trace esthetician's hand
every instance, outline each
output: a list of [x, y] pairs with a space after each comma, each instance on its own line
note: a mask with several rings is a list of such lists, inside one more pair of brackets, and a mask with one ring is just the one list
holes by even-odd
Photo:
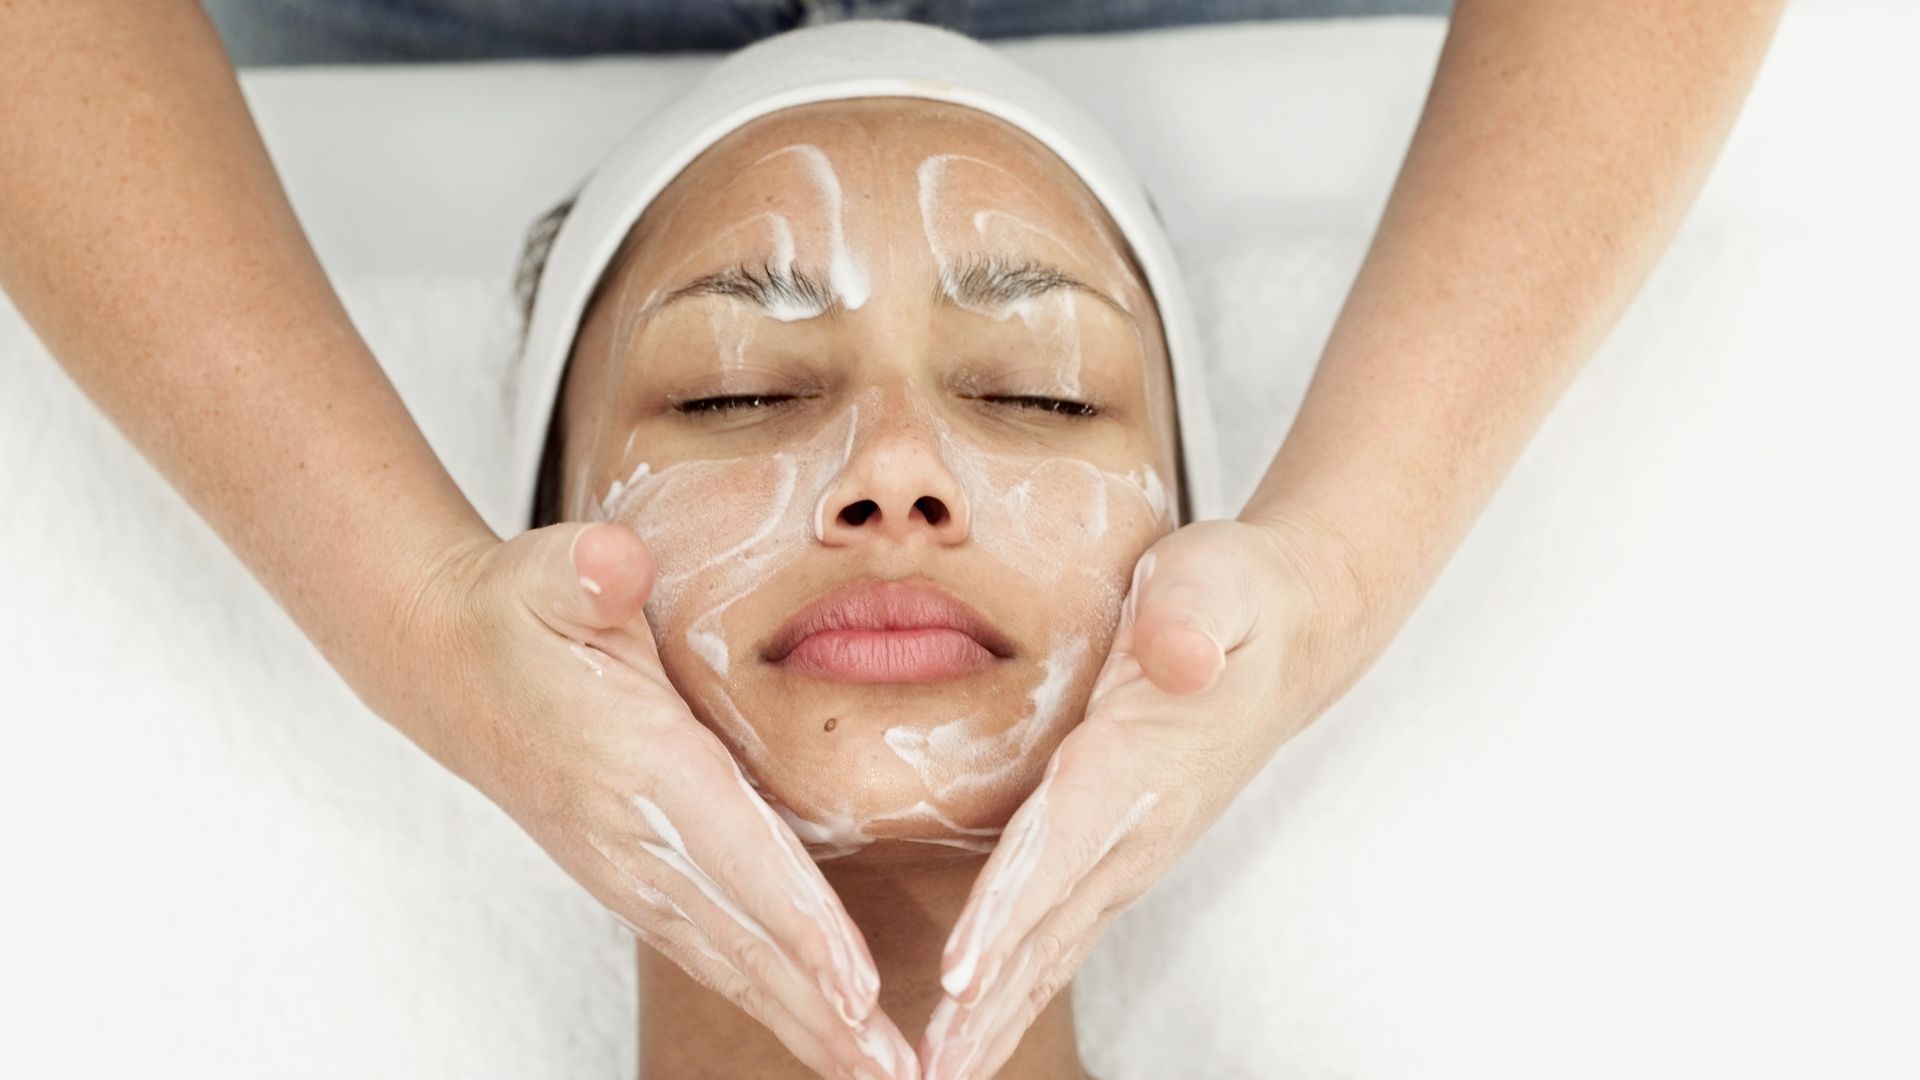
[[927, 1080], [989, 1077], [1010, 1057], [1030, 1023], [1072, 975], [1107, 924], [1161, 878], [1278, 749], [1350, 685], [1374, 652], [1352, 579], [1331, 547], [1306, 528], [1208, 520], [1181, 528], [1152, 546], [1139, 560], [1110, 654], [1091, 694], [1085, 719], [1059, 746], [1040, 785], [1014, 815], [977, 881], [942, 956], [944, 995], [919, 1047]]
[[918, 1077], [913, 1050], [877, 1004], [878, 976], [862, 936], [791, 830], [749, 785], [727, 748], [695, 718], [664, 674], [642, 607], [654, 584], [654, 561], [638, 535], [624, 525], [565, 523], [463, 554], [441, 569], [419, 619], [449, 620], [425, 639], [447, 641], [443, 653], [461, 658], [425, 696], [458, 705], [458, 748], [437, 755], [505, 809], [581, 884], [646, 942], [766, 1025], [796, 1057], [825, 1077]]

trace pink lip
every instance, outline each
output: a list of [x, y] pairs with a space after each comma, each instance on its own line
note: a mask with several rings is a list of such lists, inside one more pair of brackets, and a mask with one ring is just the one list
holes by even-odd
[[821, 679], [853, 683], [931, 682], [974, 674], [1013, 654], [1011, 643], [974, 610], [928, 585], [870, 581], [844, 587], [803, 608], [789, 619], [761, 652], [765, 660]]

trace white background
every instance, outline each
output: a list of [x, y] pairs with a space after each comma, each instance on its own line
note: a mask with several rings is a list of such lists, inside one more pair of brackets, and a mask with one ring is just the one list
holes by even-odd
[[[1915, 343], [1920, 15], [1897, 3], [1799, 6], [1696, 213], [1616, 333], [1570, 391], [1402, 637], [1361, 685], [1281, 755], [1173, 875], [1115, 928], [1079, 983], [1087, 1059], [1103, 1077], [1422, 1079], [1920, 1076], [1915, 657], [1919, 348]], [[635, 1052], [629, 939], [496, 810], [360, 707], [218, 541], [84, 400], [3, 304], [0, 311], [0, 1077], [628, 1076]], [[1282, 437], [1389, 186], [1441, 41], [1437, 22], [1383, 21], [1196, 30], [1013, 48], [1115, 127], [1169, 217], [1209, 335], [1231, 496], [1243, 496]], [[522, 226], [565, 192], [615, 136], [703, 68], [701, 59], [251, 75], [246, 86], [304, 221], [358, 321], [459, 480], [497, 516], [506, 483], [502, 373], [517, 331], [506, 292]]]

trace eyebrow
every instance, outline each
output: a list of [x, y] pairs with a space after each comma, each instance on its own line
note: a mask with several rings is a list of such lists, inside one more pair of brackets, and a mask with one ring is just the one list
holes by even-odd
[[758, 269], [742, 264], [702, 276], [670, 292], [654, 309], [656, 313], [681, 300], [701, 296], [719, 296], [736, 298], [756, 305], [771, 312], [787, 311], [796, 319], [838, 314], [846, 310], [827, 282], [800, 269], [762, 264]]
[[936, 299], [965, 308], [1000, 307], [1064, 290], [1083, 293], [1104, 303], [1130, 321], [1132, 314], [1114, 298], [1062, 269], [1027, 259], [1010, 259], [995, 255], [969, 255], [961, 259], [957, 266], [942, 269]]
[[[1134, 316], [1113, 297], [1060, 268], [1029, 259], [977, 254], [962, 257], [955, 266], [943, 267], [935, 293], [936, 302], [968, 309], [1005, 306], [1060, 291], [1075, 291], [1099, 300], [1130, 321]], [[699, 277], [667, 294], [653, 309], [656, 314], [678, 301], [703, 296], [732, 297], [773, 312], [785, 310], [795, 319], [841, 314], [846, 310], [828, 282], [797, 267], [762, 264], [756, 268], [744, 263]]]

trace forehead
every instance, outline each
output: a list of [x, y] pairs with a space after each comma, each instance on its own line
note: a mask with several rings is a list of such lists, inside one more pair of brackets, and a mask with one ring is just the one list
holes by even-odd
[[[852, 238], [879, 243], [935, 231], [964, 234], [971, 248], [1039, 251], [1100, 277], [1138, 280], [1122, 237], [1098, 202], [1073, 171], [1039, 141], [993, 116], [960, 106], [917, 99], [883, 98], [818, 103], [774, 112], [740, 127], [703, 152], [654, 200], [630, 239], [680, 248], [709, 240], [715, 231], [772, 212], [803, 228], [839, 215]], [[821, 196], [823, 178], [840, 192], [840, 215]]]

